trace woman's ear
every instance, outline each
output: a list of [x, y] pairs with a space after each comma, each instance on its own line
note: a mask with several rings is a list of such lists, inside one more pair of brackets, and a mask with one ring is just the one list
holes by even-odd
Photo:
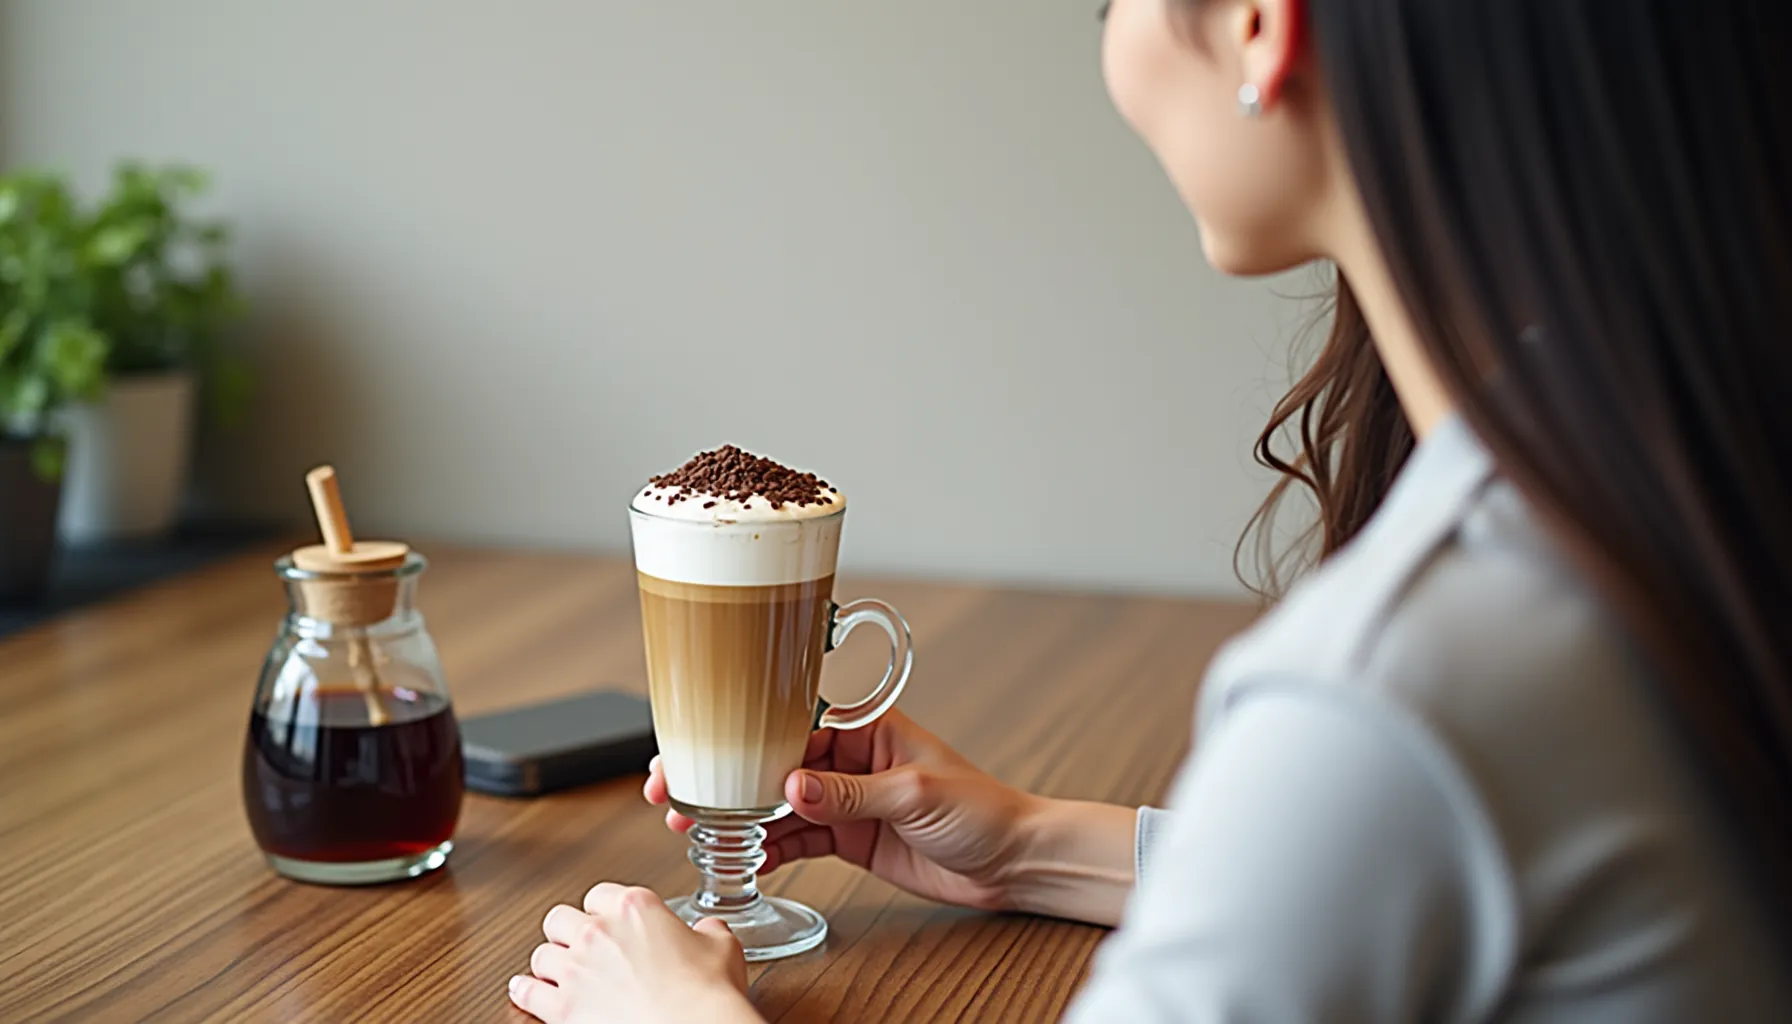
[[1304, 40], [1306, 23], [1305, 0], [1240, 0], [1228, 15], [1227, 31], [1240, 53], [1244, 80], [1240, 85], [1254, 85], [1258, 102], [1264, 110], [1272, 109], [1280, 99], [1287, 83], [1295, 68]]

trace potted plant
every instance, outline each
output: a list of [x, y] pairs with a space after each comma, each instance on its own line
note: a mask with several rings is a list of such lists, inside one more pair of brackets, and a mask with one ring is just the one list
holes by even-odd
[[47, 585], [67, 446], [57, 428], [56, 413], [69, 402], [96, 398], [103, 390], [108, 341], [89, 321], [93, 285], [85, 265], [85, 225], [65, 185], [53, 176], [25, 173], [0, 178], [0, 604], [35, 598]]
[[243, 310], [227, 258], [229, 231], [223, 222], [193, 217], [187, 205], [207, 188], [204, 174], [187, 166], [153, 169], [133, 162], [116, 167], [109, 192], [81, 222], [82, 264], [88, 273], [91, 326], [108, 340], [105, 392], [69, 406], [62, 414], [68, 440], [68, 477], [61, 513], [61, 533], [72, 542], [148, 537], [166, 533], [174, 524], [188, 479], [195, 410], [202, 383], [217, 419], [232, 419], [247, 391], [246, 372], [227, 347], [227, 332]]

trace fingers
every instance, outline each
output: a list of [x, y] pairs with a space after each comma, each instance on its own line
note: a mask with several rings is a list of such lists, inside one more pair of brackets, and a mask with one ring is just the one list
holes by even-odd
[[765, 845], [766, 861], [759, 870], [758, 874], [766, 874], [786, 864], [800, 860], [833, 855], [836, 851], [833, 830], [823, 827], [809, 826], [774, 840], [768, 840]]
[[[669, 804], [670, 800], [669, 791], [662, 760], [658, 754], [650, 760], [648, 777], [643, 786], [643, 796], [648, 803], [656, 806]], [[665, 818], [668, 829], [681, 834], [688, 831], [693, 824], [693, 820], [668, 807]]]
[[898, 709], [891, 709], [867, 727], [845, 731], [824, 729], [813, 735], [804, 760], [804, 768], [854, 773], [863, 773], [887, 769], [911, 761], [923, 761], [936, 757], [949, 750], [936, 738], [922, 729]]
[[804, 765], [819, 761], [830, 753], [837, 732], [832, 729], [821, 729], [812, 733], [808, 741], [803, 758]]
[[606, 881], [593, 886], [585, 895], [582, 902], [584, 910], [590, 914], [601, 914], [604, 908], [615, 906], [622, 891], [625, 887], [618, 883]]
[[833, 824], [850, 821], [896, 819], [919, 810], [926, 798], [927, 776], [920, 770], [910, 767], [867, 775], [859, 775], [801, 770], [794, 772], [786, 779], [785, 796], [798, 816], [817, 824]]
[[738, 945], [738, 941], [729, 927], [719, 918], [707, 917], [700, 920], [692, 926], [693, 930], [700, 934], [713, 938], [723, 938]]
[[727, 964], [728, 977], [733, 987], [743, 995], [747, 993], [748, 985], [743, 947], [729, 927], [718, 918], [704, 918], [692, 926], [692, 931], [716, 945], [717, 952]]
[[583, 948], [590, 945], [601, 933], [601, 926], [592, 916], [573, 907], [562, 904], [552, 908], [545, 917], [543, 924], [544, 935], [552, 942], [566, 947]]
[[[550, 1024], [560, 1024], [576, 1014], [581, 1020], [609, 1006], [603, 1001], [614, 997], [619, 981], [645, 986], [654, 976], [654, 964], [693, 967], [717, 982], [724, 977], [734, 989], [745, 992], [745, 962], [740, 945], [724, 925], [690, 930], [650, 889], [605, 882], [593, 886], [583, 897], [583, 910], [567, 905], [554, 906], [543, 919], [542, 930], [547, 939], [530, 954], [530, 974], [513, 978], [508, 988], [512, 1003]], [[670, 976], [682, 977], [682, 967]], [[631, 1020], [639, 1015], [623, 1011]], [[649, 986], [667, 990], [667, 984]]]
[[648, 777], [643, 787], [643, 795], [647, 802], [654, 805], [663, 805], [669, 801], [669, 794], [660, 755], [656, 755], [650, 760]]
[[[915, 762], [928, 763], [939, 759], [962, 760], [951, 747], [915, 722], [899, 709], [892, 708], [876, 721], [874, 728], [862, 731], [874, 733], [872, 745], [875, 749], [865, 751], [865, 757], [872, 762], [882, 761], [881, 767], [890, 767], [892, 761], [899, 763]], [[873, 762], [865, 770], [875, 770], [881, 766]]]
[[769, 845], [789, 834], [816, 826], [793, 813], [764, 826], [766, 833], [765, 845]]
[[559, 984], [571, 976], [574, 964], [572, 951], [565, 946], [551, 942], [539, 944], [531, 955], [530, 970], [534, 977]]
[[[643, 787], [643, 795], [647, 802], [653, 805], [664, 805], [670, 802], [669, 790], [661, 758], [658, 754], [650, 761], [649, 775]], [[668, 807], [665, 818], [668, 829], [681, 834], [687, 832], [694, 823], [692, 819]]]
[[558, 987], [533, 977], [518, 975], [511, 978], [508, 991], [511, 1001], [519, 1008], [548, 1024], [557, 1024], [568, 1017], [565, 996]]
[[861, 773], [883, 770], [912, 761], [927, 762], [939, 759], [962, 760], [950, 747], [914, 722], [899, 709], [891, 709], [870, 726], [853, 730], [820, 729], [810, 735], [801, 766], [809, 770]]
[[636, 886], [625, 886], [611, 882], [602, 882], [590, 889], [584, 899], [584, 905], [588, 916], [598, 922], [601, 930], [603, 922], [634, 921], [661, 915], [673, 921], [677, 920], [666, 907], [664, 901], [650, 889]]
[[583, 910], [564, 904], [553, 907], [543, 920], [543, 934], [555, 945], [577, 951], [591, 950], [624, 937], [624, 933], [633, 925], [661, 917], [674, 924], [682, 924], [653, 890], [603, 881], [592, 888], [584, 895]]

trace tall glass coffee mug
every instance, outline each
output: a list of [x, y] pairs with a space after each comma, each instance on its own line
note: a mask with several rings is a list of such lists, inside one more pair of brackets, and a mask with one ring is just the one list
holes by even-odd
[[801, 765], [818, 706], [821, 662], [857, 625], [875, 623], [890, 637], [891, 659], [881, 683], [863, 700], [826, 709], [820, 726], [852, 730], [869, 724], [895, 703], [911, 672], [912, 657], [908, 625], [893, 607], [871, 599], [836, 606], [831, 597], [844, 511], [754, 522], [725, 522], [657, 514], [630, 507], [655, 732], [673, 808], [693, 819], [689, 857], [702, 874], [698, 891], [668, 904], [687, 923], [714, 916], [727, 922], [750, 960], [770, 960], [810, 950], [826, 938], [827, 921], [807, 905], [759, 893], [755, 874], [764, 861], [765, 825], [792, 812], [783, 795], [785, 777]]

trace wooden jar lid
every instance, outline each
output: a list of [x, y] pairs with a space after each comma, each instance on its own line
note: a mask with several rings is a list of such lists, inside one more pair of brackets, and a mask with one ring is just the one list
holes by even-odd
[[355, 541], [350, 529], [333, 467], [321, 466], [307, 474], [307, 484], [324, 543], [299, 548], [290, 553], [294, 566], [303, 571], [349, 577], [366, 573], [367, 579], [343, 578], [300, 582], [310, 616], [341, 625], [368, 625], [391, 617], [397, 598], [397, 580], [389, 573], [403, 565], [410, 552], [408, 545], [391, 541]]
[[327, 544], [315, 544], [296, 549], [290, 554], [296, 567], [307, 572], [342, 574], [387, 571], [400, 567], [408, 556], [410, 549], [405, 543], [388, 541], [355, 541], [347, 552], [340, 554], [333, 552]]

